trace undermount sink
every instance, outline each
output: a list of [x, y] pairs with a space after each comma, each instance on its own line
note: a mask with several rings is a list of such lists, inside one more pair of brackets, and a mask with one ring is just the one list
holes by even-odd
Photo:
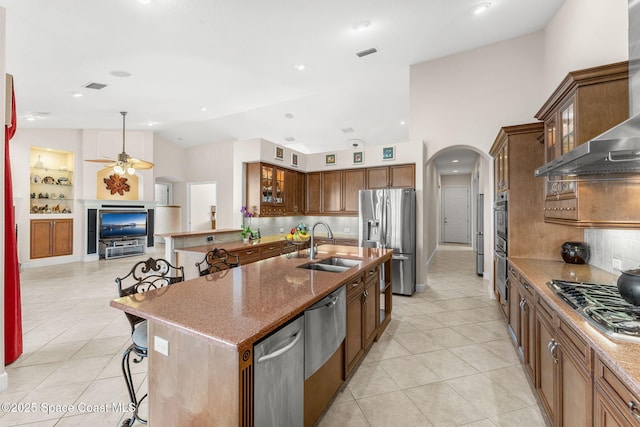
[[354, 259], [336, 257], [332, 257], [317, 262], [319, 264], [335, 266], [346, 267], [350, 268], [354, 266], [360, 265], [363, 261]]
[[349, 269], [354, 266], [358, 265], [363, 261], [350, 259], [334, 257], [332, 257], [321, 261], [308, 263], [298, 266], [298, 268], [302, 268], [306, 269], [338, 273], [343, 272]]

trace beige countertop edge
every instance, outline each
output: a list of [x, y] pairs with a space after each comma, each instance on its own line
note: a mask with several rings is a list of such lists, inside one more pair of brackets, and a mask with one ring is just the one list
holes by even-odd
[[234, 232], [240, 233], [241, 229], [232, 228], [230, 229], [215, 229], [199, 231], [188, 232], [184, 232], [162, 233], [154, 234], [154, 236], [159, 237], [188, 237], [206, 235], [211, 235], [227, 233]]
[[[250, 344], [256, 342], [292, 319], [303, 313], [303, 311], [343, 285], [363, 273], [365, 269], [376, 263], [383, 263], [391, 259], [392, 251], [387, 249], [383, 254], [376, 257], [363, 258], [353, 254], [344, 254], [344, 250], [361, 250], [367, 248], [355, 248], [347, 246], [329, 245], [319, 251], [319, 260], [336, 255], [353, 258], [362, 259], [363, 263], [359, 267], [348, 270], [342, 273], [327, 273], [321, 272], [330, 284], [321, 292], [309, 297], [301, 303], [294, 307], [290, 307], [281, 315], [259, 328], [246, 331], [243, 337], [236, 339], [228, 339], [208, 333], [183, 322], [177, 321], [166, 315], [158, 315], [142, 308], [140, 303], [129, 297], [115, 299], [110, 302], [110, 306], [134, 315], [157, 322], [189, 335], [204, 339], [220, 347], [236, 351], [240, 351]], [[238, 268], [245, 269], [258, 268], [260, 263], [277, 263], [277, 259], [287, 259], [284, 255], [252, 263]], [[172, 288], [198, 282], [202, 283], [206, 280], [206, 276], [172, 285]], [[291, 266], [292, 270], [296, 270], [299, 265], [310, 261], [306, 259], [300, 258], [287, 261], [295, 261], [295, 266]], [[217, 285], [233, 286], [232, 282], [228, 281]], [[318, 274], [309, 270], [303, 270], [311, 274]], [[232, 323], [233, 319], [224, 319], [224, 321]], [[157, 291], [148, 291], [152, 293]]]
[[[549, 280], [558, 279], [606, 284], [615, 284], [617, 276], [592, 266], [566, 264], [561, 261], [550, 261], [534, 260], [523, 258], [508, 258], [510, 262], [522, 272], [525, 278], [536, 287], [537, 293], [560, 315], [563, 320], [573, 327], [580, 336], [587, 341], [596, 354], [620, 377], [633, 392], [640, 396], [640, 347], [640, 343], [609, 338], [596, 329], [556, 295], [546, 284]], [[550, 267], [545, 270], [544, 265]]]

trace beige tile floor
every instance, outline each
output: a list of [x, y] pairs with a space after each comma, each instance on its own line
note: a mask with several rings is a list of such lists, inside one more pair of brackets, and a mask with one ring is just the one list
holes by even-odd
[[[434, 256], [428, 271], [428, 289], [423, 293], [408, 297], [394, 296], [392, 321], [380, 341], [374, 344], [350, 379], [343, 387], [320, 422], [321, 426], [524, 426], [546, 426], [546, 419], [520, 365], [507, 333], [504, 320], [495, 301], [491, 299], [485, 283], [475, 275], [474, 254], [467, 248], [444, 246]], [[28, 269], [22, 272], [24, 354], [8, 368], [9, 388], [0, 394], [0, 402], [11, 404], [21, 412], [0, 411], [0, 427], [19, 426], [44, 427], [57, 426], [116, 426], [131, 414], [118, 408], [118, 403], [127, 404], [128, 397], [120, 369], [121, 353], [129, 344], [129, 326], [122, 312], [109, 307], [108, 303], [116, 294], [114, 277], [125, 273], [141, 257]], [[135, 380], [140, 390], [146, 390], [146, 366], [145, 362], [135, 367]]]

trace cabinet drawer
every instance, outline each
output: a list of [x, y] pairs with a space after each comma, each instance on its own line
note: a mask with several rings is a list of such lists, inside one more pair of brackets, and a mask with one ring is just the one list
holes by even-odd
[[347, 299], [349, 302], [354, 295], [363, 293], [362, 292], [364, 287], [364, 281], [362, 280], [362, 276], [359, 277], [354, 279], [346, 285], [347, 287]]
[[640, 398], [628, 389], [622, 380], [614, 373], [608, 367], [598, 356], [596, 359], [595, 377], [598, 385], [613, 402], [615, 406], [619, 408], [632, 424], [638, 424], [640, 421]]
[[536, 306], [536, 316], [542, 317], [550, 324], [552, 324], [553, 316], [554, 311], [550, 308], [548, 304], [539, 296]]
[[239, 259], [241, 265], [251, 263], [257, 261], [261, 259], [261, 254], [260, 247], [256, 247], [252, 248], [244, 249], [230, 252], [233, 255], [237, 255]]
[[379, 271], [378, 266], [376, 266], [366, 269], [365, 274], [364, 272], [365, 282], [367, 285], [371, 283], [379, 280]]
[[277, 242], [272, 244], [263, 246], [260, 249], [261, 259], [264, 259], [272, 257], [279, 256], [282, 252], [282, 247], [280, 242]]
[[577, 335], [573, 328], [562, 320], [561, 319], [558, 328], [557, 328], [560, 338], [568, 344], [565, 348], [572, 352], [578, 361], [579, 360], [591, 377], [592, 369], [592, 364], [591, 349], [587, 342]]

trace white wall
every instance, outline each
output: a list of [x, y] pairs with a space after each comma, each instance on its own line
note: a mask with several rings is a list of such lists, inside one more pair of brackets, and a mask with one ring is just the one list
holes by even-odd
[[[80, 155], [75, 154], [72, 180], [74, 197], [72, 216], [74, 220], [73, 231], [73, 255], [61, 257], [50, 258], [34, 261], [30, 261], [30, 220], [32, 216], [30, 212], [30, 152], [31, 146], [80, 153], [82, 145], [82, 132], [78, 130], [62, 129], [24, 129], [18, 124], [18, 129], [10, 144], [14, 201], [16, 208], [16, 223], [18, 227], [18, 252], [19, 262], [25, 267], [80, 260], [85, 249], [84, 241], [86, 236], [82, 206], [79, 200], [83, 198], [82, 189], [87, 180], [83, 175], [82, 159]], [[43, 218], [51, 216], [37, 215], [32, 218]], [[93, 193], [95, 199], [95, 178], [93, 184]]]
[[568, 72], [605, 64], [628, 60], [628, 0], [567, 0], [544, 30], [544, 66], [542, 92], [548, 97], [566, 76]]
[[[237, 221], [234, 221], [233, 213], [236, 209], [234, 203], [235, 184], [234, 175], [234, 155], [235, 145], [233, 141], [228, 142], [214, 143], [192, 147], [186, 150], [185, 159], [187, 165], [184, 177], [184, 181], [188, 183], [194, 183], [213, 182], [217, 183], [217, 229], [238, 228]], [[238, 204], [237, 208], [238, 212], [240, 208]], [[187, 229], [185, 224], [184, 229]]]
[[[426, 214], [425, 258], [429, 260], [439, 243], [441, 189], [436, 167], [430, 161], [443, 150], [451, 147], [469, 148], [484, 154], [485, 159], [500, 127], [513, 124], [532, 122], [534, 114], [545, 99], [540, 90], [543, 39], [541, 33], [535, 33], [489, 46], [411, 66], [410, 87], [410, 139], [425, 139], [428, 152], [425, 187], [425, 204], [423, 210]], [[492, 195], [492, 165], [486, 159], [480, 180], [479, 191], [485, 194], [485, 217], [491, 215]], [[486, 223], [485, 234], [492, 235], [492, 222]], [[491, 246], [491, 241], [486, 241], [485, 254]]]

